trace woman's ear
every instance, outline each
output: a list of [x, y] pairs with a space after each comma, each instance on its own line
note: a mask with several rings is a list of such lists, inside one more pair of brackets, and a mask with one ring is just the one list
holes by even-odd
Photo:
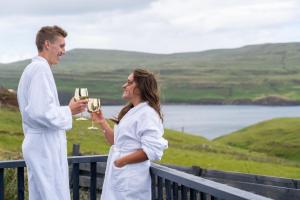
[[141, 94], [141, 93], [138, 87], [136, 85], [133, 91], [134, 94], [140, 96]]

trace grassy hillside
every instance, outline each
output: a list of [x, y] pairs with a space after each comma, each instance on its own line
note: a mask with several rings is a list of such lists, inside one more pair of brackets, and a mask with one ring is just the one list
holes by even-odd
[[280, 118], [263, 122], [243, 129], [233, 133], [229, 135], [223, 136], [214, 140], [221, 143], [247, 150], [265, 153], [269, 155], [283, 158], [294, 161], [300, 163], [300, 118]]
[[[55, 66], [55, 76], [60, 92], [67, 96], [72, 96], [75, 87], [87, 87], [92, 95], [101, 97], [106, 102], [112, 103], [120, 101], [121, 85], [126, 79], [131, 70], [139, 66], [144, 66], [158, 73], [161, 81], [163, 102], [213, 103], [244, 104], [252, 103], [263, 104], [269, 104], [276, 103], [276, 100], [265, 100], [266, 97], [272, 95], [281, 102], [290, 104], [289, 100], [295, 100], [300, 101], [300, 43], [284, 43], [282, 44], [272, 44], [252, 45], [234, 49], [224, 49], [187, 53], [165, 54], [153, 54], [137, 52], [106, 50], [84, 49], [76, 49], [69, 51], [59, 66]], [[22, 70], [30, 61], [27, 60], [9, 64], [0, 64], [0, 85], [10, 88], [16, 88], [18, 80]]]
[[[230, 171], [236, 171], [248, 173], [260, 174], [284, 177], [300, 178], [300, 162], [296, 161], [292, 161], [263, 153], [256, 152], [229, 146], [218, 142], [213, 142], [201, 137], [185, 134], [172, 130], [166, 129], [164, 137], [169, 141], [169, 148], [166, 150], [161, 163], [189, 166], [196, 165], [204, 168], [215, 169]], [[0, 159], [14, 159], [21, 156], [21, 146], [23, 138], [20, 114], [16, 110], [0, 108]], [[81, 151], [85, 154], [107, 154], [109, 148], [101, 131], [90, 131], [86, 128], [91, 125], [91, 121], [77, 121], [73, 120], [73, 129], [67, 133], [68, 143], [68, 152], [71, 153], [72, 144], [77, 143], [81, 144]]]

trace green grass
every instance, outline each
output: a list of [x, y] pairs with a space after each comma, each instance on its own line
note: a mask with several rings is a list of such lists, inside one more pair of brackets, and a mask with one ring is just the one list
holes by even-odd
[[258, 124], [251, 126], [245, 128], [228, 135], [215, 139], [214, 141], [224, 144], [244, 149], [251, 151], [266, 153], [267, 155], [279, 157], [283, 158], [300, 163], [300, 118], [280, 118], [262, 122]]
[[[300, 161], [290, 156], [290, 152], [298, 152], [290, 145], [284, 152], [288, 155], [284, 157], [279, 157], [275, 154], [270, 154], [267, 152], [259, 152], [254, 149], [245, 148], [245, 145], [238, 145], [232, 146], [231, 144], [223, 143], [219, 140], [215, 141], [210, 141], [202, 137], [187, 134], [167, 129], [165, 129], [164, 137], [169, 141], [169, 147], [165, 152], [161, 163], [188, 166], [199, 166], [204, 168], [257, 174], [295, 178], [300, 178]], [[0, 160], [21, 158], [21, 146], [23, 137], [20, 114], [14, 110], [0, 108]], [[80, 149], [83, 154], [96, 155], [108, 153], [109, 147], [101, 131], [91, 131], [86, 129], [91, 125], [91, 121], [77, 121], [73, 120], [73, 129], [67, 132], [68, 144], [68, 153], [71, 154], [72, 148], [72, 144], [80, 144]], [[288, 128], [292, 133], [284, 139], [278, 140], [284, 142], [283, 140], [290, 141], [291, 144], [299, 145], [297, 131], [297, 123], [300, 119], [291, 119]], [[257, 137], [256, 142], [265, 140], [266, 139]], [[288, 126], [283, 126], [282, 132]], [[274, 124], [279, 124], [279, 121], [275, 121]], [[290, 119], [284, 119], [283, 121], [289, 121]], [[278, 141], [271, 139], [268, 141]], [[275, 152], [274, 148], [270, 150]]]

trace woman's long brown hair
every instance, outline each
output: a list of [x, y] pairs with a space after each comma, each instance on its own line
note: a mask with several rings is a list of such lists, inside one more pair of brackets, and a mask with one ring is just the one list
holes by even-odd
[[[138, 89], [139, 89], [142, 102], [147, 101], [150, 106], [158, 113], [159, 117], [163, 120], [163, 116], [161, 112], [160, 103], [159, 90], [157, 81], [154, 74], [152, 72], [142, 69], [136, 69], [133, 71], [134, 83], [135, 81]], [[134, 107], [132, 103], [129, 102], [123, 107], [118, 116], [118, 117], [112, 120], [118, 124], [124, 116], [130, 109]]]

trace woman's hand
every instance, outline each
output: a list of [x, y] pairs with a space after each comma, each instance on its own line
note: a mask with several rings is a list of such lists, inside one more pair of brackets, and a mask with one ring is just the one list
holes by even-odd
[[114, 165], [119, 168], [121, 168], [125, 166], [126, 165], [125, 162], [122, 161], [122, 159], [118, 159], [114, 161]]
[[99, 110], [99, 111], [91, 113], [92, 120], [100, 124], [104, 122], [105, 120], [104, 116], [101, 110]]

